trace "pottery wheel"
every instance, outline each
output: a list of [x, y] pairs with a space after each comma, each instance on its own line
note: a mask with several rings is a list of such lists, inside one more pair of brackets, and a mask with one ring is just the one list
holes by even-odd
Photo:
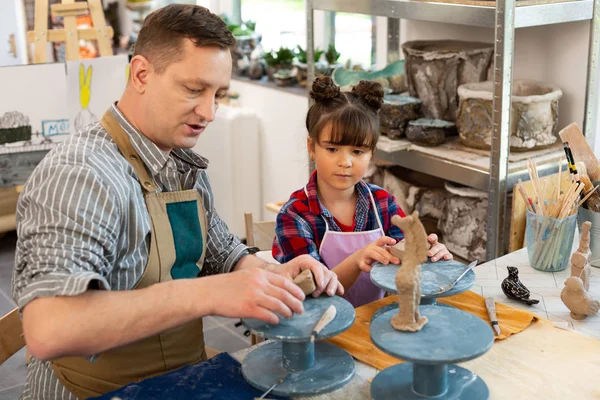
[[337, 335], [350, 327], [354, 321], [355, 317], [355, 312], [353, 306], [346, 300], [338, 296], [332, 296], [322, 295], [316, 299], [308, 295], [303, 303], [305, 311], [301, 314], [294, 314], [292, 318], [288, 319], [281, 317], [278, 324], [270, 324], [260, 320], [254, 319], [242, 319], [242, 323], [246, 328], [251, 330], [255, 335], [269, 339], [278, 339], [291, 342], [303, 342], [309, 340], [312, 330], [323, 314], [330, 305], [335, 305], [336, 309], [336, 317], [316, 336], [315, 340], [322, 340]]
[[420, 306], [420, 313], [428, 318], [428, 322], [420, 332], [404, 332], [395, 330], [391, 325], [391, 320], [397, 311], [393, 309], [381, 314], [371, 322], [370, 334], [372, 342], [383, 351], [408, 362], [390, 367], [376, 376], [372, 382], [371, 393], [375, 400], [390, 399], [416, 399], [426, 397], [434, 397], [438, 399], [489, 399], [489, 391], [483, 380], [464, 368], [459, 367], [454, 363], [461, 363], [481, 356], [491, 348], [494, 338], [491, 328], [480, 318], [455, 308], [439, 306]]
[[258, 336], [276, 340], [258, 347], [247, 355], [242, 364], [242, 373], [247, 382], [258, 389], [266, 391], [285, 375], [285, 380], [276, 386], [272, 393], [285, 396], [297, 396], [314, 395], [334, 390], [348, 383], [354, 374], [354, 361], [348, 352], [328, 343], [310, 341], [311, 331], [330, 305], [336, 305], [336, 317], [316, 336], [315, 340], [325, 339], [337, 335], [350, 327], [355, 319], [355, 311], [351, 304], [341, 297], [323, 295], [318, 298], [307, 297], [304, 303], [304, 313], [296, 315], [289, 319], [281, 318], [279, 324], [270, 324], [254, 319], [242, 319], [243, 324]]
[[[334, 345], [324, 342], [314, 343], [314, 353], [315, 363], [311, 368], [301, 371], [291, 372], [281, 384], [277, 385], [271, 393], [277, 395], [294, 397], [299, 396], [306, 396], [329, 392], [341, 387], [350, 381], [354, 374], [354, 361], [351, 355], [344, 350]], [[266, 391], [276, 382], [288, 372], [282, 363], [282, 342], [274, 341], [259, 347], [248, 354], [242, 363], [242, 373], [247, 382], [259, 390]]]
[[[421, 273], [421, 295], [423, 299], [434, 299], [438, 297], [443, 297], [452, 296], [463, 292], [471, 288], [475, 281], [475, 274], [473, 270], [469, 271], [451, 290], [440, 294], [436, 294], [440, 285], [450, 284], [466, 270], [468, 266], [452, 259], [448, 261], [428, 262], [422, 264]], [[397, 294], [397, 290], [395, 282], [396, 273], [402, 265], [396, 265], [392, 264], [386, 265], [375, 263], [370, 273], [371, 281], [378, 287], [392, 293]]]

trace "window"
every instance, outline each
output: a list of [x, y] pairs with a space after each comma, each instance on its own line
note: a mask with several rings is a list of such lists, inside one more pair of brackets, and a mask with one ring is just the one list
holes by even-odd
[[350, 58], [352, 65], [359, 64], [366, 68], [370, 67], [374, 61], [372, 58], [372, 39], [373, 21], [371, 16], [358, 14], [336, 13], [335, 22], [335, 43], [337, 52], [340, 53], [339, 62], [344, 63]]
[[[262, 35], [262, 44], [265, 51], [276, 50], [282, 47], [294, 48], [298, 45], [306, 47], [306, 14], [304, 0], [241, 0], [241, 15], [243, 21], [251, 20], [256, 22], [256, 31]], [[338, 61], [344, 63], [350, 58], [352, 65], [359, 64], [367, 68], [372, 65], [372, 42], [373, 20], [371, 16], [357, 14], [335, 13], [335, 42], [337, 51], [341, 54]], [[315, 25], [315, 46], [321, 47], [317, 44], [324, 39], [317, 36], [323, 32]], [[314, 25], [318, 24], [316, 16]]]
[[265, 51], [276, 50], [282, 47], [294, 48], [299, 44], [304, 48], [306, 44], [306, 29], [305, 6], [303, 0], [241, 0], [241, 15], [243, 21], [251, 20], [256, 22], [256, 31], [262, 35], [262, 44]]

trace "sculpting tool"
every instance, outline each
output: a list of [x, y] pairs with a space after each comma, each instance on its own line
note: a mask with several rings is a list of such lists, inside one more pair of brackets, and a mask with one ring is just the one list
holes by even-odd
[[488, 296], [485, 300], [485, 302], [486, 308], [494, 331], [496, 336], [500, 335], [501, 332], [500, 329], [496, 314], [495, 302], [493, 298]]

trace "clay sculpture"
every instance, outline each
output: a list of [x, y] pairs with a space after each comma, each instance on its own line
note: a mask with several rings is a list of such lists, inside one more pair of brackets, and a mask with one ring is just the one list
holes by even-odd
[[425, 230], [421, 222], [418, 217], [418, 213], [416, 210], [412, 215], [402, 218], [396, 215], [392, 218], [391, 222], [403, 231], [405, 238], [405, 249], [400, 258], [402, 259], [402, 267], [397, 270], [395, 281], [398, 293], [399, 312], [392, 317], [391, 323], [394, 329], [404, 331], [415, 332], [421, 330], [428, 320], [425, 316], [421, 316], [419, 312], [419, 307], [421, 295], [421, 264], [427, 261], [428, 244]]
[[508, 277], [504, 279], [501, 285], [501, 288], [505, 295], [510, 298], [516, 300], [521, 301], [529, 305], [538, 304], [540, 300], [530, 299], [530, 292], [520, 281], [518, 275], [518, 268], [509, 266], [507, 267], [509, 275]]

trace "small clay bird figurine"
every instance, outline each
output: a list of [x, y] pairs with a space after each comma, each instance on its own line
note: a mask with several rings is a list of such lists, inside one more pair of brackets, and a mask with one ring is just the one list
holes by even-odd
[[600, 309], [600, 302], [593, 299], [585, 289], [583, 281], [579, 277], [571, 276], [565, 282], [565, 286], [561, 293], [561, 299], [566, 306], [571, 310], [570, 316], [576, 320], [581, 320], [589, 316], [597, 314]]
[[511, 267], [507, 267], [509, 273], [508, 277], [504, 279], [501, 285], [502, 290], [507, 297], [524, 302], [529, 305], [538, 304], [540, 300], [530, 299], [530, 292], [520, 281], [518, 275], [518, 269], [515, 267]]

